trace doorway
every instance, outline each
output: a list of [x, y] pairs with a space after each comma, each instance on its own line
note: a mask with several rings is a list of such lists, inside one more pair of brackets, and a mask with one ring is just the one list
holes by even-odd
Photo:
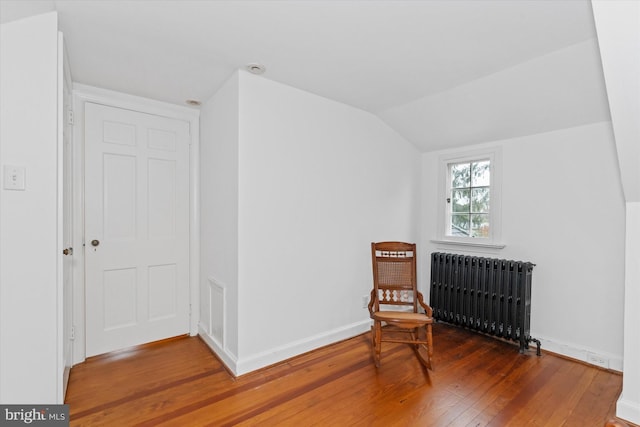
[[197, 226], [198, 126], [199, 111], [76, 84], [74, 92], [74, 107], [78, 126], [73, 130], [81, 142], [82, 184], [84, 191], [76, 196], [83, 223], [76, 225], [83, 249], [76, 277], [80, 276], [79, 284], [75, 285], [74, 304], [75, 326], [74, 363], [82, 362], [87, 357], [135, 345], [183, 334], [197, 335], [198, 313], [198, 263], [199, 231]]

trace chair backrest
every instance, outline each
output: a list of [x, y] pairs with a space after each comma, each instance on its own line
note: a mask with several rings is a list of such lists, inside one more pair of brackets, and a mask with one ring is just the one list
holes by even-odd
[[380, 305], [388, 305], [413, 306], [413, 312], [417, 312], [417, 292], [416, 265], [416, 244], [400, 242], [380, 242], [371, 244], [373, 270], [374, 292], [377, 297], [373, 307], [373, 311], [380, 311]]

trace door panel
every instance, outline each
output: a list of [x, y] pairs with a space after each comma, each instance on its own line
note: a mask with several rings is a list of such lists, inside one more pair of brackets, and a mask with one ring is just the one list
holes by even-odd
[[149, 159], [148, 168], [148, 202], [148, 216], [149, 238], [156, 239], [174, 238], [175, 234], [176, 194], [175, 181], [176, 183], [176, 165], [174, 161], [163, 160], [159, 159]]
[[87, 356], [186, 333], [189, 329], [189, 163], [189, 124], [182, 121], [90, 103], [85, 104], [86, 175], [85, 202], [86, 275]]
[[103, 289], [102, 300], [104, 316], [103, 331], [109, 331], [120, 328], [135, 326], [137, 322], [137, 273], [135, 268], [127, 268], [123, 269], [103, 270], [103, 281], [102, 285]]
[[149, 266], [148, 272], [149, 286], [149, 318], [153, 320], [157, 320], [170, 317], [176, 315], [175, 299], [175, 295], [177, 291], [176, 286], [176, 264], [167, 265]]
[[104, 233], [103, 240], [111, 241], [118, 240], [135, 240], [137, 235], [136, 229], [137, 185], [136, 160], [135, 156], [115, 154], [103, 154], [103, 178], [104, 182], [103, 193], [104, 200], [103, 209], [103, 219]]

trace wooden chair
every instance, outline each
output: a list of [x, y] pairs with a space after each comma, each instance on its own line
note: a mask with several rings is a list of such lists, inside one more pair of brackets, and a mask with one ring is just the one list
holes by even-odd
[[[380, 242], [371, 244], [373, 271], [373, 288], [369, 305], [370, 316], [373, 320], [372, 333], [372, 345], [376, 367], [380, 367], [381, 342], [396, 342], [412, 344], [419, 359], [427, 368], [432, 369], [431, 359], [433, 354], [432, 335], [432, 308], [423, 301], [423, 295], [417, 290], [416, 267], [416, 244], [396, 242]], [[387, 306], [387, 310], [382, 310], [382, 306]], [[383, 322], [387, 325], [382, 327]]]

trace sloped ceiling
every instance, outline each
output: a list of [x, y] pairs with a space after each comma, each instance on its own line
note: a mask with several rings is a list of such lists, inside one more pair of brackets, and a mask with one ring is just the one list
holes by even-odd
[[586, 0], [529, 0], [320, 1], [248, 1], [60, 0], [56, 1], [2, 0], [0, 10], [3, 21], [53, 9], [59, 12], [60, 29], [64, 33], [74, 81], [81, 83], [183, 105], [186, 99], [208, 100], [234, 71], [256, 61], [267, 67], [264, 77], [360, 108], [378, 115], [422, 152], [548, 131], [609, 119], [608, 110], [590, 2]]

